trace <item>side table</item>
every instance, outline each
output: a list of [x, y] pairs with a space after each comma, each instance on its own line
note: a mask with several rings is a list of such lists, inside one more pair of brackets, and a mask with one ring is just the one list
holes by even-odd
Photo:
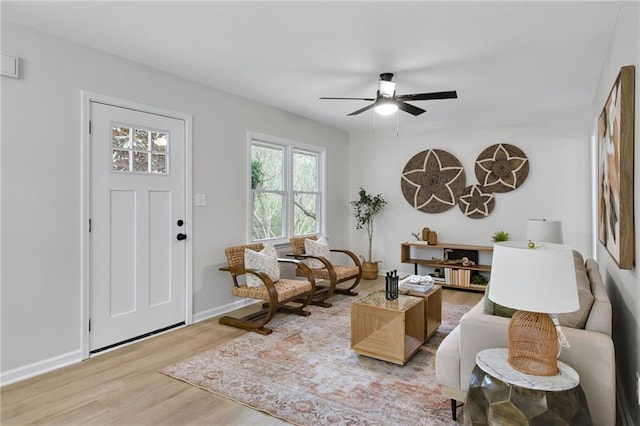
[[434, 287], [428, 291], [424, 293], [411, 290], [409, 291], [408, 295], [416, 297], [420, 297], [424, 299], [424, 314], [425, 336], [424, 341], [426, 342], [438, 329], [442, 321], [442, 287], [439, 285], [434, 285]]
[[565, 363], [558, 362], [560, 373], [554, 376], [534, 376], [517, 371], [507, 363], [507, 348], [482, 350], [476, 357], [476, 365], [472, 373], [464, 407], [464, 425], [591, 425], [592, 423], [585, 396], [579, 382], [579, 374]]
[[402, 365], [406, 363], [413, 354], [418, 351], [424, 340], [424, 317], [423, 298], [401, 295], [395, 300], [386, 300], [384, 291], [378, 291], [354, 300], [351, 305], [351, 347], [356, 353], [370, 357]]

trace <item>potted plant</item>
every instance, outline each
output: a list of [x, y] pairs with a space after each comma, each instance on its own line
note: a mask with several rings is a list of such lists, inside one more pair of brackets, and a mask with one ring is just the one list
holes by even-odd
[[510, 237], [508, 233], [501, 230], [496, 232], [492, 235], [492, 240], [494, 243], [497, 242], [507, 241], [511, 238]]
[[387, 203], [380, 194], [373, 196], [367, 193], [366, 190], [360, 187], [358, 200], [349, 202], [353, 207], [354, 215], [356, 219], [356, 229], [366, 229], [368, 236], [369, 243], [367, 260], [363, 260], [362, 270], [363, 270], [362, 279], [375, 279], [378, 274], [378, 265], [379, 261], [372, 261], [372, 250], [373, 228], [374, 219], [382, 210]]

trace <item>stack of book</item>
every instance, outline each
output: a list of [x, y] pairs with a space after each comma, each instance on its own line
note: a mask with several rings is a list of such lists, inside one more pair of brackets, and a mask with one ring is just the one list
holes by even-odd
[[407, 289], [418, 292], [425, 293], [430, 290], [434, 287], [434, 282], [433, 277], [428, 276], [410, 275], [402, 280], [400, 283], [400, 288]]

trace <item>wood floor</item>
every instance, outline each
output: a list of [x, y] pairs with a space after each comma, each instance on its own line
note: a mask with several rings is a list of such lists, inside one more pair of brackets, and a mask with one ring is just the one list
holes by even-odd
[[[182, 328], [93, 357], [83, 362], [1, 388], [0, 423], [4, 425], [48, 424], [65, 425], [86, 425], [90, 424], [111, 425], [157, 425], [161, 424], [174, 425], [206, 424], [211, 425], [269, 425], [286, 423], [280, 420], [159, 373], [159, 369], [226, 342], [247, 332], [219, 324], [215, 318]], [[443, 289], [443, 301], [451, 303], [474, 304], [482, 297], [480, 293]], [[381, 277], [373, 281], [363, 281], [358, 288], [364, 290], [385, 284]]]

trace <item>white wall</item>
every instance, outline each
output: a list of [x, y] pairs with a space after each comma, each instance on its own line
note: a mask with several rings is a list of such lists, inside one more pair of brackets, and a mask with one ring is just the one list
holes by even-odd
[[2, 78], [2, 184], [2, 257], [1, 370], [4, 380], [77, 360], [80, 353], [80, 269], [81, 156], [80, 125], [81, 89], [148, 105], [193, 115], [193, 191], [208, 195], [208, 206], [194, 208], [193, 262], [194, 314], [203, 316], [232, 301], [229, 275], [217, 271], [224, 262], [224, 247], [246, 242], [246, 143], [248, 130], [327, 147], [328, 189], [328, 232], [336, 246], [346, 244], [349, 224], [345, 219], [349, 195], [344, 184], [348, 179], [348, 133], [309, 120], [164, 73], [8, 22], [2, 21], [2, 52], [18, 56], [22, 59], [21, 79]]
[[[400, 136], [396, 136], [394, 119], [384, 124], [378, 121], [375, 134], [367, 132], [351, 135], [351, 196], [353, 200], [360, 185], [372, 193], [382, 193], [389, 204], [377, 220], [374, 241], [374, 258], [383, 261], [380, 269], [395, 269], [411, 272], [413, 266], [400, 264], [400, 243], [412, 239], [411, 234], [427, 227], [437, 232], [440, 243], [491, 245], [491, 237], [495, 231], [502, 230], [508, 232], [513, 240], [524, 240], [527, 218], [559, 219], [563, 222], [564, 241], [586, 256], [591, 256], [590, 244], [589, 151], [591, 117], [589, 108], [504, 117], [480, 117], [462, 122], [434, 123], [429, 130], [421, 134], [404, 134], [400, 124]], [[486, 219], [472, 219], [465, 217], [457, 206], [439, 214], [428, 214], [414, 209], [403, 197], [400, 185], [400, 176], [408, 160], [417, 153], [429, 149], [442, 149], [456, 156], [464, 166], [467, 185], [478, 184], [474, 169], [476, 157], [486, 148], [496, 143], [510, 143], [522, 149], [530, 161], [529, 175], [523, 185], [511, 192], [496, 194], [495, 209]], [[364, 254], [366, 248], [366, 234], [351, 227], [352, 245]], [[427, 112], [424, 116], [403, 119], [430, 120]]]
[[640, 406], [637, 401], [636, 376], [640, 370], [640, 276], [638, 270], [638, 261], [640, 253], [640, 146], [638, 142], [640, 138], [640, 2], [622, 2], [620, 8], [614, 34], [600, 78], [592, 113], [592, 117], [598, 117], [622, 66], [635, 65], [635, 123], [634, 162], [635, 178], [634, 182], [635, 266], [630, 270], [620, 270], [603, 245], [597, 242], [597, 257], [613, 307], [613, 337], [616, 350], [619, 397], [619, 401], [626, 405], [623, 409], [623, 420], [635, 424], [640, 424]]

